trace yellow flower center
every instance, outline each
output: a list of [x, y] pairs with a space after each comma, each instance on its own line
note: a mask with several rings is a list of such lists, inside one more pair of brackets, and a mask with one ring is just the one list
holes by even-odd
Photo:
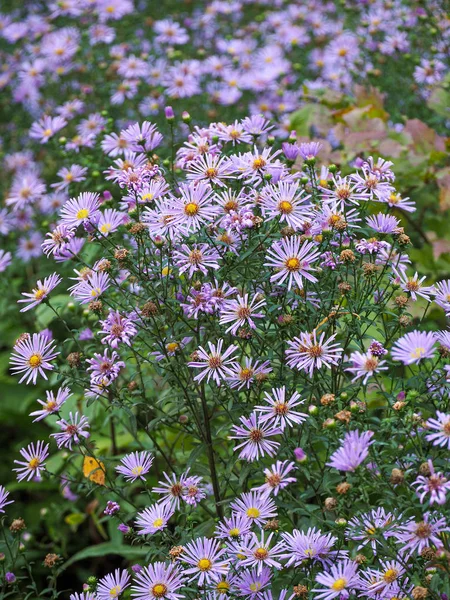
[[117, 598], [121, 592], [122, 590], [121, 586], [118, 585], [112, 588], [111, 589], [109, 593], [110, 598]]
[[46, 290], [42, 289], [40, 289], [34, 291], [34, 298], [37, 300], [41, 300], [46, 294]]
[[298, 271], [301, 267], [301, 262], [298, 258], [294, 257], [286, 260], [285, 265], [288, 270], [292, 272], [293, 271]]
[[234, 538], [238, 537], [240, 534], [240, 530], [237, 528], [233, 528], [229, 531], [229, 535]]
[[216, 588], [218, 592], [218, 593], [223, 594], [227, 593], [230, 587], [229, 583], [225, 581], [222, 581], [217, 584]]
[[208, 571], [210, 570], [212, 566], [212, 562], [207, 558], [203, 558], [199, 560], [197, 564], [198, 568], [202, 571]]
[[261, 156], [253, 161], [253, 167], [255, 170], [260, 169], [265, 166], [266, 162]]
[[384, 575], [383, 576], [384, 581], [388, 582], [386, 583], [391, 583], [395, 581], [398, 576], [398, 570], [394, 569], [388, 569]]
[[55, 401], [51, 400], [47, 402], [45, 406], [45, 410], [46, 410], [49, 412], [53, 411], [57, 406], [57, 404]]
[[35, 457], [36, 458], [31, 459], [28, 464], [29, 468], [34, 470], [38, 467], [40, 463], [39, 458]]
[[42, 363], [42, 359], [41, 355], [37, 354], [32, 354], [28, 360], [28, 364], [33, 368], [39, 368]]
[[289, 214], [292, 212], [293, 208], [293, 207], [292, 203], [286, 200], [282, 201], [281, 201], [278, 206], [279, 211], [284, 214]]
[[179, 344], [176, 342], [171, 342], [166, 345], [166, 350], [169, 352], [176, 352], [179, 348]]
[[133, 468], [131, 472], [132, 472], [133, 475], [140, 475], [142, 473], [143, 469], [143, 467], [141, 466], [137, 466]]
[[91, 289], [90, 295], [93, 297], [96, 297], [100, 295], [101, 293], [101, 289], [98, 287]]
[[414, 350], [414, 351], [410, 353], [410, 357], [413, 358], [418, 359], [424, 356], [425, 354], [425, 348], [423, 347], [419, 347]]
[[185, 214], [191, 217], [197, 215], [199, 211], [199, 205], [191, 202], [187, 204], [184, 208]]
[[257, 518], [260, 516], [260, 512], [258, 508], [254, 507], [250, 507], [252, 508], [248, 508], [246, 512], [247, 516], [251, 518]]
[[49, 127], [48, 129], [44, 130], [43, 135], [46, 137], [48, 137], [52, 135], [52, 131]]
[[81, 220], [82, 219], [86, 219], [89, 215], [89, 210], [85, 208], [79, 210], [76, 215], [76, 218]]
[[157, 528], [161, 527], [164, 523], [164, 520], [162, 518], [158, 518], [153, 522], [153, 526]]
[[206, 177], [207, 177], [211, 179], [215, 178], [218, 174], [218, 173], [217, 169], [213, 168], [207, 168], [205, 172]]
[[112, 227], [113, 226], [109, 223], [104, 223], [106, 224], [101, 225], [100, 230], [103, 233], [107, 233], [111, 231]]
[[269, 553], [268, 552], [265, 548], [261, 547], [262, 548], [258, 548], [254, 553], [255, 558], [258, 560], [264, 560], [267, 558]]
[[164, 597], [167, 592], [167, 586], [164, 584], [160, 583], [155, 585], [151, 589], [151, 593], [152, 593], [154, 597], [159, 598]]
[[347, 584], [347, 580], [344, 578], [339, 578], [332, 584], [331, 588], [336, 591], [341, 591], [345, 588]]
[[154, 194], [150, 193], [145, 193], [147, 194], [143, 194], [141, 198], [142, 198], [143, 201], [149, 201], [153, 200], [154, 196]]

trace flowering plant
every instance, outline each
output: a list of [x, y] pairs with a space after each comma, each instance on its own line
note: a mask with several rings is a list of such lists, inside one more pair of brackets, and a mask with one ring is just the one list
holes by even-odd
[[[369, 159], [345, 176], [334, 164], [320, 165], [320, 144], [272, 140], [270, 122], [262, 116], [193, 128], [187, 115], [191, 134], [177, 149], [149, 122], [137, 123], [102, 140], [105, 181], [94, 191], [84, 191], [65, 202], [41, 247], [57, 270], [24, 295], [20, 309], [36, 316], [36, 333], [23, 333], [14, 345], [11, 368], [27, 386], [46, 380], [46, 395], [30, 413], [46, 436], [22, 448], [15, 469], [19, 482], [26, 480], [37, 490], [60, 484], [67, 503], [78, 507], [93, 499], [86, 510], [94, 527], [106, 540], [67, 557], [64, 541], [56, 536], [44, 563], [52, 572], [48, 589], [38, 591], [30, 561], [54, 521], [46, 508], [43, 512], [45, 534], [26, 540], [19, 534], [26, 524], [19, 518], [3, 530], [6, 547], [4, 585], [56, 599], [71, 565], [78, 560], [115, 554], [122, 562], [101, 577], [87, 573], [84, 589], [72, 590], [71, 600], [122, 598], [251, 598], [262, 600], [293, 598], [344, 599], [444, 598], [450, 591], [449, 519], [445, 509], [450, 441], [449, 376], [450, 336], [447, 330], [431, 331], [426, 316], [430, 306], [450, 314], [450, 281], [428, 282], [411, 270], [402, 211], [414, 211], [414, 200], [400, 197], [391, 161]], [[12, 514], [14, 495], [1, 487], [1, 509]], [[75, 511], [66, 523], [82, 529], [85, 516]], [[119, 149], [116, 139], [127, 139], [129, 149]], [[64, 301], [52, 302], [56, 287]], [[60, 290], [65, 286], [71, 294], [70, 303]], [[166, 111], [171, 130], [176, 116]]]

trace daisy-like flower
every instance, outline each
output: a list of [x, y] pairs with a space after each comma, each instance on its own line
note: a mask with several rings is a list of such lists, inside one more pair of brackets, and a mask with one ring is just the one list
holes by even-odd
[[298, 190], [299, 186], [299, 182], [290, 182], [280, 181], [275, 185], [270, 185], [263, 188], [260, 195], [260, 201], [264, 215], [268, 221], [280, 217], [280, 222], [284, 222], [295, 230], [300, 229], [302, 225], [310, 215], [311, 209], [309, 204], [304, 205], [311, 195], [305, 195], [303, 190]]
[[413, 277], [407, 276], [404, 270], [400, 269], [393, 269], [398, 278], [400, 286], [404, 292], [409, 293], [412, 299], [416, 301], [418, 295], [428, 301], [430, 301], [430, 297], [434, 292], [434, 286], [427, 286], [421, 285], [426, 278], [426, 275], [419, 279], [418, 273], [416, 272]]
[[370, 440], [374, 434], [372, 431], [366, 431], [361, 434], [355, 430], [347, 433], [344, 438], [342, 445], [336, 452], [331, 455], [330, 460], [327, 465], [342, 471], [355, 471], [358, 466], [367, 458], [370, 445], [374, 442]]
[[376, 213], [378, 214], [368, 217], [367, 217], [366, 221], [370, 228], [371, 228], [379, 233], [387, 234], [396, 233], [400, 225], [400, 221], [392, 215], [388, 215], [381, 213]]
[[218, 262], [220, 258], [219, 252], [205, 243], [203, 244], [195, 244], [190, 248], [185, 244], [182, 245], [179, 250], [176, 250], [173, 255], [175, 265], [178, 266], [180, 275], [185, 272], [188, 272], [189, 277], [191, 278], [195, 272], [199, 271], [206, 275], [208, 273], [208, 269], [218, 270], [220, 266]]
[[272, 572], [268, 567], [263, 567], [262, 571], [259, 574], [256, 569], [240, 571], [231, 581], [233, 591], [237, 592], [238, 595], [249, 599], [254, 599], [254, 600], [262, 598], [262, 590], [270, 583], [272, 576]]
[[450, 415], [440, 411], [436, 411], [436, 418], [429, 418], [426, 423], [428, 430], [432, 430], [435, 432], [426, 434], [426, 440], [430, 442], [435, 446], [446, 447], [450, 451]]
[[7, 267], [11, 264], [12, 260], [12, 257], [11, 252], [7, 252], [3, 250], [0, 250], [0, 273], [5, 271]]
[[387, 369], [387, 366], [383, 366], [387, 361], [381, 360], [369, 351], [362, 353], [358, 351], [351, 353], [349, 360], [352, 364], [352, 366], [345, 369], [345, 370], [350, 372], [354, 375], [353, 382], [363, 377], [363, 384], [365, 385], [370, 377], [375, 373]]
[[162, 562], [156, 562], [144, 568], [135, 574], [134, 580], [135, 584], [131, 589], [131, 597], [137, 600], [179, 600], [185, 596], [178, 591], [182, 588], [184, 581], [184, 576], [180, 571], [178, 565], [174, 564], [167, 565]]
[[231, 388], [236, 388], [239, 390], [245, 387], [249, 389], [254, 382], [263, 382], [271, 371], [270, 362], [266, 361], [260, 364], [260, 361], [246, 357], [243, 365], [234, 361], [230, 370], [231, 374], [225, 379]]
[[131, 346], [132, 339], [137, 335], [138, 331], [133, 321], [128, 317], [122, 316], [119, 311], [110, 310], [109, 314], [105, 320], [100, 320], [100, 324], [102, 328], [99, 333], [102, 334], [106, 334], [101, 340], [103, 344], [108, 344], [111, 348], [116, 349], [120, 343], [121, 343]]
[[96, 224], [100, 215], [99, 207], [100, 203], [99, 199], [100, 197], [98, 193], [86, 192], [82, 192], [77, 198], [73, 198], [66, 202], [61, 210], [61, 222], [69, 227], [74, 228], [78, 227], [78, 225], [88, 222]]
[[27, 303], [28, 305], [22, 308], [20, 312], [25, 312], [33, 308], [45, 300], [50, 292], [63, 280], [57, 273], [54, 273], [43, 280], [44, 281], [38, 280], [36, 284], [36, 288], [30, 293], [23, 292], [22, 295], [26, 298], [18, 300], [18, 303]]
[[315, 247], [314, 242], [301, 242], [298, 237], [289, 237], [273, 243], [271, 247], [268, 249], [266, 266], [273, 268], [277, 270], [270, 280], [281, 284], [287, 280], [288, 289], [290, 290], [294, 284], [300, 288], [303, 288], [303, 278], [313, 282], [318, 282], [317, 278], [310, 273], [315, 270], [311, 265], [319, 259], [320, 253]]
[[37, 122], [33, 123], [29, 134], [30, 138], [34, 139], [39, 140], [41, 144], [47, 143], [50, 138], [67, 125], [67, 121], [63, 118], [59, 116], [53, 118], [46, 115]]
[[277, 515], [275, 503], [268, 495], [264, 495], [257, 492], [251, 492], [247, 493], [244, 493], [229, 506], [237, 513], [245, 516], [258, 526], [263, 527], [267, 520], [274, 517]]
[[321, 573], [316, 576], [316, 581], [324, 587], [311, 590], [318, 595], [314, 596], [319, 600], [331, 600], [338, 597], [341, 600], [345, 600], [349, 597], [349, 593], [358, 587], [359, 579], [357, 572], [358, 567], [357, 563], [347, 559], [331, 566], [330, 571], [325, 573]]
[[401, 516], [396, 519], [392, 513], [386, 512], [384, 508], [380, 507], [367, 513], [353, 517], [349, 521], [345, 532], [348, 539], [361, 542], [356, 549], [359, 550], [370, 544], [374, 556], [377, 554], [377, 546], [382, 546], [386, 539], [395, 536], [398, 521], [401, 521]]
[[121, 594], [130, 584], [130, 574], [125, 570], [116, 569], [114, 573], [111, 573], [99, 580], [96, 595], [97, 600], [112, 600], [120, 598]]
[[39, 441], [35, 444], [31, 442], [27, 447], [20, 450], [20, 453], [25, 460], [23, 461], [14, 460], [15, 465], [16, 463], [20, 467], [13, 469], [13, 471], [17, 472], [17, 478], [19, 482], [25, 479], [29, 481], [33, 478], [40, 478], [41, 474], [41, 471], [45, 470], [45, 461], [49, 455], [48, 451], [49, 445], [43, 441]]
[[84, 592], [80, 593], [75, 593], [70, 595], [69, 600], [96, 600], [96, 597], [94, 593], [88, 592]]
[[392, 349], [391, 354], [393, 360], [401, 361], [405, 365], [418, 364], [421, 360], [434, 357], [435, 353], [435, 347], [436, 337], [433, 332], [421, 332], [415, 329], [415, 331], [408, 333], [396, 341]]
[[236, 299], [226, 300], [222, 306], [220, 320], [221, 325], [232, 323], [230, 327], [226, 330], [226, 334], [230, 332], [235, 336], [239, 328], [246, 325], [253, 329], [256, 329], [256, 325], [253, 319], [264, 317], [263, 313], [257, 313], [259, 309], [266, 305], [265, 301], [261, 296], [257, 294], [249, 301], [249, 295], [244, 293], [244, 296], [238, 295]]
[[319, 340], [317, 337], [317, 330], [313, 330], [313, 333], [303, 332], [297, 337], [287, 343], [289, 347], [286, 352], [287, 363], [290, 367], [306, 371], [311, 377], [315, 369], [319, 369], [324, 366], [328, 368], [339, 363], [343, 349], [338, 343], [333, 343], [337, 334], [334, 334], [325, 340], [325, 333], [320, 334]]
[[379, 180], [384, 181], [395, 181], [395, 176], [391, 168], [394, 163], [388, 160], [386, 160], [380, 157], [377, 160], [375, 164], [374, 159], [371, 155], [367, 160], [363, 165], [363, 166], [373, 174], [377, 176]]
[[157, 205], [160, 209], [163, 217], [170, 217], [171, 223], [186, 234], [195, 232], [204, 224], [213, 220], [217, 213], [217, 207], [212, 204], [213, 196], [213, 192], [210, 186], [205, 183], [201, 182], [196, 185], [192, 184], [180, 184], [180, 197], [178, 198], [171, 196], [167, 208], [164, 204], [158, 203]]
[[55, 256], [65, 251], [76, 234], [73, 229], [64, 224], [62, 224], [46, 234], [48, 238], [41, 245], [43, 252], [48, 256], [52, 254]]
[[296, 407], [304, 403], [304, 400], [301, 400], [299, 392], [294, 392], [289, 400], [286, 399], [286, 389], [284, 385], [282, 388], [273, 388], [270, 393], [265, 392], [264, 399], [267, 404], [260, 406], [255, 406], [255, 412], [260, 413], [260, 421], [263, 423], [270, 421], [274, 427], [279, 427], [282, 432], [288, 426], [293, 426], [302, 423], [309, 415], [293, 410]]
[[269, 494], [273, 492], [274, 496], [277, 496], [280, 490], [284, 489], [288, 485], [296, 481], [295, 477], [288, 477], [288, 475], [295, 467], [295, 463], [287, 461], [278, 461], [269, 468], [264, 469], [265, 483], [258, 487], [252, 488], [252, 491], [260, 491]]
[[191, 162], [187, 168], [187, 179], [196, 182], [205, 182], [211, 184], [215, 184], [221, 187], [225, 187], [226, 183], [222, 180], [234, 178], [233, 171], [229, 158], [225, 156], [213, 155], [209, 153], [199, 157], [195, 161]]
[[235, 439], [242, 442], [234, 447], [234, 452], [240, 449], [239, 458], [252, 462], [267, 455], [271, 457], [275, 455], [280, 444], [270, 439], [270, 438], [283, 432], [280, 427], [276, 427], [269, 423], [262, 422], [254, 412], [248, 418], [244, 416], [240, 417], [241, 425], [235, 425], [232, 429], [233, 435], [229, 435], [229, 439]]
[[151, 492], [163, 495], [160, 504], [169, 504], [174, 509], [180, 510], [180, 500], [182, 497], [185, 490], [187, 480], [189, 479], [188, 473], [189, 469], [178, 478], [174, 472], [170, 477], [163, 471], [163, 475], [166, 481], [159, 481], [159, 487], [154, 487]]
[[389, 207], [400, 209], [410, 213], [415, 212], [416, 208], [415, 206], [415, 202], [409, 199], [409, 197], [403, 199], [400, 194], [396, 193], [394, 189], [388, 196], [383, 198], [383, 202], [387, 203]]
[[445, 504], [446, 500], [446, 494], [450, 489], [450, 481], [439, 472], [435, 471], [432, 461], [428, 459], [428, 464], [430, 471], [429, 476], [419, 475], [412, 485], [416, 487], [416, 492], [419, 498], [422, 505], [429, 494], [429, 502], [430, 506], [434, 503], [441, 505]]
[[14, 502], [13, 500], [7, 500], [9, 495], [9, 493], [4, 487], [0, 485], [0, 513], [5, 513], [4, 507]]
[[[360, 580], [361, 585], [360, 590], [364, 592], [369, 597], [380, 595], [384, 598], [388, 598], [392, 599], [391, 592], [397, 589], [398, 581], [405, 573], [405, 568], [399, 561], [394, 560], [390, 561], [380, 561], [382, 569], [370, 569], [361, 576], [368, 578]], [[403, 589], [407, 581], [407, 580], [403, 582]]]
[[32, 383], [36, 385], [37, 376], [40, 375], [47, 381], [46, 370], [53, 370], [54, 368], [50, 361], [56, 358], [60, 353], [55, 351], [53, 340], [49, 340], [48, 337], [41, 332], [21, 340], [14, 346], [14, 350], [10, 360], [12, 366], [11, 369], [15, 374], [24, 373], [18, 383], [26, 380], [26, 384]]
[[358, 205], [362, 201], [366, 201], [369, 199], [369, 195], [367, 191], [356, 189], [356, 185], [352, 183], [351, 179], [347, 177], [333, 176], [332, 179], [332, 186], [329, 181], [326, 187], [322, 187], [320, 188], [323, 194], [324, 201], [328, 203], [331, 202], [340, 205], [342, 210], [350, 204]]
[[156, 504], [145, 509], [137, 514], [136, 522], [136, 526], [138, 529], [138, 534], [141, 535], [153, 534], [166, 528], [169, 520], [175, 512], [171, 505], [162, 503], [163, 504]]
[[75, 285], [69, 288], [71, 295], [82, 304], [85, 304], [97, 299], [110, 287], [110, 278], [107, 272], [101, 271], [99, 272], [92, 272], [86, 279], [79, 282]]
[[284, 166], [277, 160], [275, 160], [278, 155], [282, 153], [280, 149], [272, 153], [272, 148], [268, 147], [263, 148], [262, 152], [255, 146], [252, 152], [237, 155], [231, 155], [231, 160], [233, 165], [233, 169], [238, 175], [238, 179], [244, 179], [246, 184], [250, 184], [263, 181], [264, 175], [272, 170], [277, 171], [282, 174]]
[[188, 504], [192, 506], [196, 506], [200, 501], [206, 497], [206, 492], [204, 487], [199, 487], [203, 477], [194, 476], [190, 476], [185, 479], [185, 484], [182, 491], [182, 499]]
[[90, 365], [86, 370], [91, 372], [91, 383], [98, 384], [100, 383], [108, 385], [119, 376], [121, 369], [125, 367], [125, 363], [119, 359], [119, 355], [114, 351], [111, 352], [111, 356], [109, 356], [109, 350], [105, 348], [103, 355], [95, 352], [92, 359], [88, 359], [86, 362]]
[[433, 515], [429, 513], [425, 513], [422, 520], [417, 522], [413, 520], [399, 528], [399, 532], [396, 535], [396, 540], [401, 546], [400, 553], [415, 554], [420, 555], [423, 550], [431, 545], [438, 547], [442, 546], [442, 542], [439, 536], [443, 533], [450, 531], [445, 518], [437, 515]]
[[200, 587], [206, 583], [210, 584], [228, 573], [230, 566], [228, 560], [220, 560], [225, 554], [225, 549], [221, 549], [221, 543], [217, 540], [212, 540], [205, 537], [191, 541], [186, 545], [180, 559], [187, 564], [187, 568], [184, 568], [184, 574], [190, 577], [189, 581], [197, 580]]
[[120, 138], [126, 141], [129, 148], [136, 152], [150, 152], [162, 142], [163, 138], [162, 134], [159, 133], [155, 125], [147, 121], [143, 121], [142, 123], [136, 123], [130, 126], [125, 130], [121, 131]]
[[276, 560], [281, 555], [283, 547], [283, 543], [277, 543], [271, 548], [270, 546], [274, 533], [270, 533], [266, 540], [264, 530], [261, 530], [260, 535], [253, 533], [246, 537], [242, 546], [242, 554], [246, 557], [240, 561], [240, 565], [247, 567], [254, 567], [260, 575], [264, 566], [271, 567], [277, 569], [281, 569], [281, 563]]
[[232, 355], [237, 351], [237, 347], [233, 344], [222, 353], [222, 349], [224, 340], [219, 338], [216, 345], [208, 341], [209, 352], [200, 346], [195, 353], [195, 358], [187, 364], [189, 367], [203, 370], [193, 378], [200, 383], [205, 377], [208, 383], [211, 378], [220, 386], [222, 380], [224, 380], [232, 374], [230, 367], [233, 361]]
[[435, 289], [435, 301], [439, 306], [443, 308], [448, 317], [450, 314], [450, 280], [448, 279], [436, 283], [434, 287]]
[[383, 181], [375, 174], [363, 166], [360, 173], [355, 173], [349, 177], [356, 185], [356, 191], [359, 192], [367, 193], [371, 200], [382, 201], [389, 197], [392, 192], [395, 191], [392, 185], [389, 181]]
[[136, 452], [127, 455], [120, 460], [122, 464], [116, 467], [116, 471], [123, 475], [127, 481], [135, 482], [138, 478], [145, 481], [145, 476], [149, 471], [155, 458], [150, 453], [146, 451]]
[[118, 230], [120, 226], [124, 224], [128, 218], [126, 214], [122, 212], [118, 211], [114, 209], [107, 209], [100, 213], [97, 222], [96, 226], [98, 230], [102, 236], [107, 236], [112, 233]]
[[217, 525], [215, 532], [215, 537], [222, 539], [229, 539], [233, 540], [244, 537], [250, 533], [252, 522], [247, 515], [234, 512], [230, 518], [226, 518]]
[[310, 160], [316, 158], [320, 151], [322, 147], [322, 143], [318, 142], [304, 142], [299, 145], [299, 152], [301, 156], [304, 160]]
[[45, 401], [38, 399], [37, 402], [43, 407], [40, 409], [29, 414], [36, 417], [32, 422], [36, 422], [41, 420], [52, 414], [59, 412], [60, 408], [71, 395], [71, 390], [67, 387], [62, 387], [57, 390], [56, 394], [52, 391], [46, 391], [47, 400]]
[[51, 186], [56, 191], [60, 191], [65, 190], [69, 187], [71, 183], [84, 181], [86, 178], [85, 176], [89, 168], [75, 164], [71, 164], [70, 168], [64, 167], [58, 170], [57, 174], [61, 179], [61, 181], [53, 184]]
[[60, 448], [65, 447], [72, 451], [72, 443], [79, 444], [83, 438], [87, 439], [90, 435], [87, 430], [90, 426], [87, 418], [77, 412], [74, 414], [70, 411], [68, 420], [64, 419], [59, 420], [56, 424], [60, 426], [61, 432], [51, 434], [51, 437], [54, 437], [59, 449]]
[[305, 561], [317, 562], [325, 566], [331, 566], [340, 555], [341, 559], [346, 553], [342, 551], [333, 551], [331, 549], [338, 539], [330, 534], [322, 534], [322, 532], [313, 528], [309, 528], [306, 533], [295, 529], [290, 533], [282, 533], [281, 536], [283, 540], [286, 553], [280, 556], [283, 559], [287, 559], [286, 567], [292, 566], [297, 567], [303, 565]]

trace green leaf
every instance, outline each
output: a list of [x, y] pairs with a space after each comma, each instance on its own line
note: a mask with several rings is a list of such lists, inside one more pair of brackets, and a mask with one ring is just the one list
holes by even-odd
[[149, 550], [145, 548], [140, 548], [129, 546], [115, 542], [106, 542], [86, 548], [80, 551], [74, 555], [60, 567], [59, 572], [63, 571], [76, 562], [89, 558], [98, 557], [103, 557], [109, 555], [118, 555], [128, 559], [141, 557], [145, 557], [148, 553]]

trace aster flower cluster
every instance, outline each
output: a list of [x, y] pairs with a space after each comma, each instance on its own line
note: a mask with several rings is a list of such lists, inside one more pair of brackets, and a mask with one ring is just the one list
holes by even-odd
[[[42, 247], [54, 271], [18, 300], [35, 319], [51, 314], [50, 323], [61, 328], [20, 335], [11, 354], [11, 373], [34, 390], [45, 389], [29, 414], [48, 435], [20, 449], [12, 467], [19, 483], [43, 487], [55, 485], [70, 506], [89, 506], [103, 535], [119, 536], [118, 553], [136, 560], [99, 578], [91, 576], [70, 600], [120, 598], [179, 600], [203, 593], [206, 598], [272, 600], [299, 597], [324, 600], [417, 598], [421, 588], [437, 600], [435, 590], [445, 590], [450, 562], [447, 539], [450, 528], [448, 514], [450, 427], [450, 333], [432, 328], [424, 315], [430, 308], [448, 314], [450, 280], [432, 282], [412, 271], [407, 253], [411, 242], [406, 229], [413, 202], [392, 204], [397, 188], [392, 162], [371, 158], [345, 173], [333, 164], [320, 164], [321, 145], [279, 139], [266, 143], [273, 124], [260, 115], [232, 122], [195, 128], [175, 153], [157, 127], [148, 120], [99, 137], [93, 147], [103, 154], [105, 190], [81, 192], [63, 202]], [[0, 486], [0, 512], [11, 513], [15, 493]], [[128, 142], [112, 151], [109, 143], [117, 139]]]

